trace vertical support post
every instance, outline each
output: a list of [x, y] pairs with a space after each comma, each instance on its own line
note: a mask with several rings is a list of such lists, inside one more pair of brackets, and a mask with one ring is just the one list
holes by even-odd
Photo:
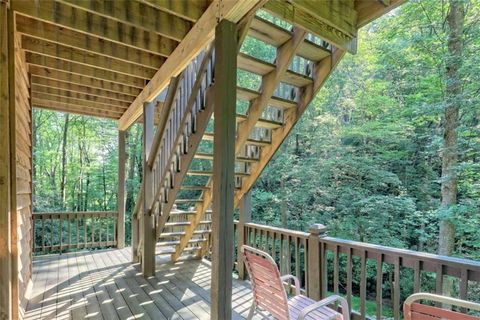
[[117, 248], [121, 249], [125, 247], [125, 199], [125, 174], [126, 152], [126, 131], [118, 131], [118, 171], [118, 190], [117, 199], [118, 203], [117, 205], [118, 209], [117, 224]]
[[247, 244], [247, 235], [245, 231], [245, 224], [251, 222], [251, 190], [250, 190], [244, 194], [241, 201], [239, 205], [240, 213], [238, 227], [238, 246], [237, 250], [238, 258], [237, 268], [240, 280], [246, 280], [246, 272], [244, 262], [241, 254], [240, 249], [242, 245]]
[[235, 117], [236, 109], [236, 81], [237, 59], [237, 29], [236, 24], [226, 20], [222, 20], [215, 29], [215, 58], [214, 111], [215, 115], [214, 132], [213, 193], [212, 233], [213, 239], [211, 299], [212, 304], [211, 319], [218, 320], [231, 319], [232, 311], [232, 284], [234, 233], [233, 215], [234, 207], [234, 189], [235, 145], [236, 123]]
[[12, 156], [10, 146], [10, 97], [9, 90], [10, 66], [14, 62], [9, 60], [12, 55], [8, 52], [14, 49], [9, 47], [9, 24], [8, 19], [9, 11], [8, 4], [4, 1], [0, 1], [0, 151], [0, 252], [0, 319], [12, 319], [12, 288], [11, 284], [12, 266], [11, 225], [10, 227], [11, 215], [11, 172], [11, 165], [10, 160]]
[[323, 264], [320, 247], [320, 238], [326, 236], [326, 227], [321, 224], [313, 224], [310, 228], [310, 234], [308, 238], [308, 264], [307, 268], [308, 278], [308, 296], [315, 300], [321, 300], [322, 281], [327, 281], [327, 279], [321, 279], [324, 274], [322, 266]]
[[144, 173], [143, 177], [144, 181], [143, 212], [143, 240], [142, 263], [142, 270], [144, 277], [154, 276], [155, 272], [155, 239], [154, 218], [150, 208], [153, 197], [153, 173], [148, 163], [148, 159], [150, 154], [153, 141], [154, 117], [154, 105], [151, 103], [145, 103], [144, 106], [143, 118], [144, 128], [143, 140], [144, 144]]

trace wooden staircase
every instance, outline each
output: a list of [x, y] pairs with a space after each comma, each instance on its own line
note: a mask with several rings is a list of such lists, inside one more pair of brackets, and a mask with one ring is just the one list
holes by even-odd
[[[213, 157], [213, 105], [209, 102], [210, 88], [213, 83], [213, 49], [209, 50], [192, 62], [178, 79], [172, 79], [164, 105], [165, 125], [159, 124], [153, 145], [154, 155], [148, 162], [154, 173], [154, 200], [149, 207], [156, 218], [157, 254], [170, 255], [174, 262], [182, 256], [200, 257], [208, 252], [210, 243]], [[238, 53], [237, 68], [262, 80], [259, 88], [237, 87], [237, 100], [249, 104], [246, 112], [237, 106], [237, 131], [235, 149], [236, 156], [235, 173], [235, 207], [254, 183], [345, 52], [297, 27], [288, 30], [255, 15], [251, 20], [247, 35], [276, 48], [276, 57], [273, 63], [242, 53]], [[137, 214], [138, 220], [143, 215]], [[142, 247], [140, 242], [139, 247], [139, 253]]]

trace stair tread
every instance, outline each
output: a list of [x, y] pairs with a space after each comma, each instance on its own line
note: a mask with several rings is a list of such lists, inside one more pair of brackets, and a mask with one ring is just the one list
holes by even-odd
[[178, 203], [183, 203], [198, 202], [203, 201], [200, 199], [176, 199], [175, 202]]
[[[157, 242], [157, 246], [174, 246], [180, 244], [180, 240], [174, 240], [172, 241], [163, 241]], [[199, 243], [207, 241], [207, 239], [190, 239], [188, 243]]]
[[[271, 143], [271, 141], [265, 140], [260, 140], [248, 138], [245, 144], [248, 145], [254, 145], [263, 146], [270, 145]], [[205, 132], [202, 138], [202, 139], [208, 141], [213, 141], [214, 139], [214, 134], [210, 132]]]
[[[279, 97], [275, 96], [273, 96], [269, 99], [268, 105], [281, 109], [287, 109], [296, 107], [297, 104], [293, 101]], [[258, 91], [247, 88], [241, 87], [237, 87], [237, 98], [249, 101], [251, 101], [259, 97], [261, 95]]]
[[167, 222], [165, 223], [165, 227], [178, 226], [187, 226], [191, 224], [190, 222], [186, 221], [180, 221], [178, 222]]
[[[273, 64], [254, 57], [249, 55], [245, 53], [239, 53], [237, 57], [237, 64], [238, 68], [243, 70], [263, 76], [275, 70], [276, 66]], [[287, 70], [287, 71], [282, 78], [282, 81], [291, 85], [299, 87], [303, 87], [309, 84], [313, 83], [313, 79], [305, 75], [295, 72], [291, 70]]]
[[[165, 232], [161, 233], [160, 238], [175, 237], [185, 235], [185, 231], [180, 231], [178, 232]], [[205, 234], [209, 233], [212, 231], [210, 230], [195, 230], [194, 233], [194, 235]]]
[[[292, 37], [292, 33], [291, 32], [276, 25], [260, 17], [255, 16], [249, 29], [249, 35], [255, 38], [265, 42], [273, 46], [278, 47], [282, 45]], [[304, 38], [304, 40], [300, 45], [296, 54], [312, 61], [319, 61], [330, 55], [330, 52], [326, 49]]]
[[[157, 248], [156, 251], [156, 255], [171, 254], [175, 253], [175, 248], [169, 248], [161, 249]], [[188, 252], [201, 250], [203, 248], [200, 246], [190, 246], [192, 247], [187, 247], [182, 251], [184, 252]]]
[[[193, 170], [189, 170], [187, 173], [187, 175], [202, 175], [209, 176], [213, 175], [213, 172], [211, 171]], [[238, 176], [246, 176], [250, 175], [248, 173], [240, 172], [235, 172], [235, 175]]]
[[[271, 120], [260, 118], [254, 126], [269, 129], [275, 129], [280, 127], [284, 124], [283, 123], [279, 121]], [[236, 114], [236, 119], [237, 123], [245, 121], [248, 117], [247, 115], [240, 114]]]
[[209, 188], [210, 187], [204, 186], [200, 186], [186, 185], [182, 185], [180, 188], [184, 190], [208, 190]]
[[[199, 159], [212, 160], [213, 160], [213, 154], [207, 153], [198, 152], [195, 154], [195, 158]], [[259, 160], [260, 159], [250, 157], [238, 156], [236, 157], [236, 161], [241, 162], [258, 162]]]

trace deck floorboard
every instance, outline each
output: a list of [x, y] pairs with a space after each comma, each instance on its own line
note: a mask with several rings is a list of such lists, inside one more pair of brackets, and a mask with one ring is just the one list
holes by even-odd
[[[194, 320], [210, 318], [210, 299], [211, 271], [209, 262], [200, 260], [190, 260], [178, 262], [174, 264], [158, 260], [156, 276], [145, 279], [142, 275], [138, 265], [130, 263], [131, 253], [130, 248], [92, 251], [82, 251], [57, 255], [36, 256], [33, 260], [33, 286], [24, 319], [165, 319]], [[245, 319], [251, 304], [251, 291], [248, 283], [234, 279], [233, 298], [233, 319]]]

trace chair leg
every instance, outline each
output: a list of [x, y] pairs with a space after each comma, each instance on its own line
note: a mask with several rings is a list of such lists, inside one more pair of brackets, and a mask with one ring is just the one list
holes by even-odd
[[247, 320], [251, 320], [253, 318], [255, 311], [256, 307], [255, 303], [252, 303], [252, 305], [249, 311], [247, 318]]

